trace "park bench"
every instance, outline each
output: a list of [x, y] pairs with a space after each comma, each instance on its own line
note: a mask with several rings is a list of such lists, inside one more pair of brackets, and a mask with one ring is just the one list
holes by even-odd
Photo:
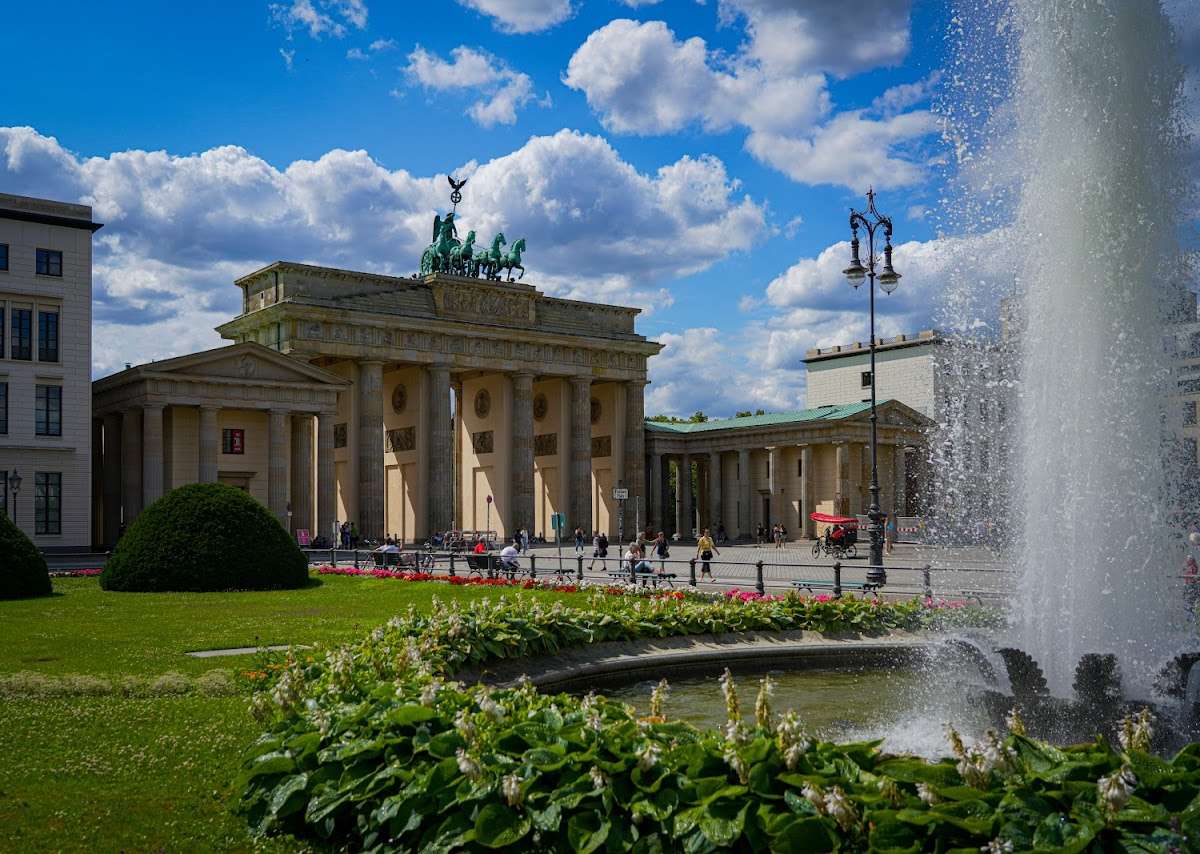
[[493, 575], [494, 560], [492, 555], [486, 554], [481, 554], [467, 553], [465, 556], [469, 571], [478, 572], [489, 577]]
[[[677, 573], [649, 573], [643, 572], [637, 574], [637, 580], [644, 585], [649, 581], [652, 586], [656, 588], [660, 579], [673, 588], [677, 577]], [[628, 581], [631, 573], [627, 570], [609, 570], [606, 574], [611, 579], [618, 581]]]
[[832, 590], [839, 586], [842, 592], [850, 591], [854, 592], [871, 593], [877, 595], [880, 585], [865, 582], [843, 581], [839, 585], [830, 579], [801, 579], [790, 582], [797, 591], [804, 589], [808, 590], [811, 595], [819, 589], [826, 590]]

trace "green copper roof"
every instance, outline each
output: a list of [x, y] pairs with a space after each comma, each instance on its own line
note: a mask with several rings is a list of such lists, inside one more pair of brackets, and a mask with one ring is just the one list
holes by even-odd
[[[707, 421], [703, 422], [669, 423], [646, 420], [646, 428], [653, 431], [688, 434], [717, 430], [760, 427], [803, 422], [837, 420], [860, 414], [870, 409], [870, 403], [861, 402], [844, 405], [831, 405], [798, 411], [765, 414]], [[882, 406], [890, 401], [878, 401], [878, 406]]]

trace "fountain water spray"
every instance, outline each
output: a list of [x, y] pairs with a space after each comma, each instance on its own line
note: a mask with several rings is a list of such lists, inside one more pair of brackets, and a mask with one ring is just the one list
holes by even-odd
[[[960, 49], [955, 78], [961, 103], [947, 113], [947, 133], [959, 154], [960, 188], [975, 196], [970, 213], [986, 209], [985, 228], [960, 243], [943, 322], [966, 340], [981, 297], [995, 304], [997, 283], [963, 271], [996, 265], [983, 259], [1003, 233], [1013, 325], [994, 355], [1011, 360], [988, 378], [1008, 381], [1008, 514], [1020, 576], [1015, 643], [1043, 665], [1052, 692], [1067, 690], [1081, 655], [1115, 653], [1129, 688], [1148, 691], [1155, 671], [1179, 646], [1179, 632], [1186, 624], [1182, 600], [1183, 533], [1177, 505], [1175, 442], [1170, 435], [1170, 361], [1162, 345], [1183, 287], [1177, 240], [1184, 182], [1179, 102], [1182, 76], [1169, 24], [1156, 0], [1013, 0], [1004, 6], [982, 0], [956, 22], [979, 38], [995, 38], [991, 52]], [[958, 464], [945, 478], [950, 494], [991, 489], [992, 475]], [[962, 441], [963, 423], [949, 418], [940, 446]], [[1005, 72], [981, 67], [999, 54], [1010, 60]], [[980, 352], [976, 344], [956, 349], [978, 367]]]

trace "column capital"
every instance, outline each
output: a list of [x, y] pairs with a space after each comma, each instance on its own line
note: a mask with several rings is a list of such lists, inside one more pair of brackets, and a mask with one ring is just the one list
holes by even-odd
[[142, 409], [145, 411], [161, 411], [165, 409], [167, 404], [158, 402], [149, 402], [142, 404]]
[[202, 412], [216, 412], [223, 408], [217, 404], [199, 404], [198, 409]]
[[572, 385], [577, 387], [590, 386], [594, 378], [590, 375], [573, 375], [568, 378]]

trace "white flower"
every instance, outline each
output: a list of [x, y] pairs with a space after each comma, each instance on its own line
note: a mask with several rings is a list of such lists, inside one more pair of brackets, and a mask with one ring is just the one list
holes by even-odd
[[427, 707], [433, 705], [442, 686], [439, 680], [434, 680], [423, 686], [420, 696], [420, 704]]
[[731, 671], [726, 667], [720, 679], [720, 684], [725, 699], [727, 718], [730, 722], [741, 721], [740, 705]]
[[521, 788], [522, 779], [513, 773], [502, 777], [501, 782], [501, 792], [507, 804], [511, 807], [519, 807], [523, 801], [524, 795]]
[[468, 742], [473, 741], [477, 734], [477, 730], [469, 713], [464, 709], [459, 709], [455, 718], [455, 726], [460, 735]]
[[726, 762], [738, 777], [740, 782], [744, 784], [747, 782], [749, 769], [745, 761], [738, 752], [735, 745], [731, 742], [726, 745], [723, 756]]
[[1097, 783], [1098, 791], [1103, 806], [1112, 812], [1118, 812], [1127, 804], [1133, 793], [1138, 781], [1128, 766], [1124, 766], [1109, 776], [1099, 778]]
[[461, 773], [473, 782], [480, 780], [482, 770], [479, 764], [462, 748], [458, 748], [456, 754], [458, 767]]
[[774, 684], [768, 675], [761, 680], [755, 706], [756, 722], [759, 727], [769, 729], [771, 720], [770, 699], [774, 692]]
[[926, 805], [933, 805], [940, 802], [940, 798], [934, 790], [929, 784], [922, 782], [917, 782], [916, 787], [918, 796]]
[[655, 687], [651, 692], [650, 703], [650, 715], [656, 717], [663, 718], [664, 703], [669, 691], [668, 681], [664, 677]]
[[980, 850], [984, 854], [1010, 854], [1015, 850], [1012, 841], [998, 838], [992, 840], [986, 845], [981, 847]]
[[638, 767], [645, 771], [652, 769], [657, 763], [661, 754], [661, 748], [656, 744], [652, 742], [648, 742], [643, 748], [636, 753], [638, 760]]
[[825, 795], [824, 804], [826, 813], [834, 819], [843, 830], [847, 830], [857, 822], [857, 814], [853, 805], [840, 787], [835, 785]]
[[590, 769], [589, 773], [592, 783], [594, 791], [602, 791], [608, 784], [608, 778], [597, 766], [593, 765]]
[[825, 800], [824, 793], [816, 784], [808, 783], [803, 786], [801, 791], [802, 795], [812, 803], [818, 814], [825, 814]]
[[1007, 729], [1014, 735], [1022, 736], [1026, 735], [1026, 727], [1024, 721], [1017, 708], [1013, 707], [1006, 716], [1005, 720]]

